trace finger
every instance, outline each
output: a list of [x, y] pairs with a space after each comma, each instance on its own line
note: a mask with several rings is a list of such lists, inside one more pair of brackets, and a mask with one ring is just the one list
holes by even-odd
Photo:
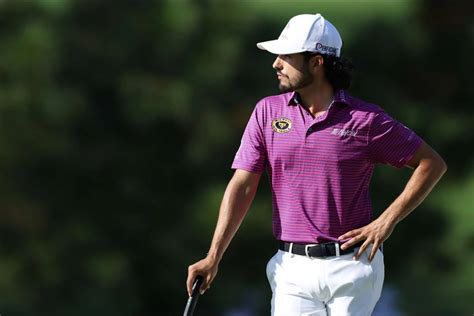
[[338, 240], [342, 240], [350, 238], [355, 236], [358, 235], [360, 230], [358, 229], [354, 230], [353, 230], [346, 233], [338, 237]]
[[203, 295], [206, 291], [210, 289], [210, 285], [212, 281], [210, 275], [206, 276], [208, 277], [205, 277], [202, 285], [200, 290], [200, 294]]
[[346, 242], [342, 245], [341, 244], [341, 249], [344, 250], [345, 250], [351, 247], [359, 242], [363, 240], [364, 237], [360, 235], [353, 238], [352, 238]]
[[186, 281], [188, 295], [191, 296], [192, 292], [192, 288], [194, 280], [196, 276], [194, 271], [190, 270], [190, 268], [189, 267], [188, 272], [187, 283]]
[[208, 288], [206, 282], [207, 281], [203, 281], [203, 285], [202, 283], [200, 290], [200, 294], [202, 295], [206, 292]]
[[201, 288], [200, 293], [201, 295], [205, 294], [206, 291], [210, 289], [210, 286], [205, 287], [207, 288]]
[[368, 258], [369, 262], [371, 262], [375, 256], [377, 251], [379, 247], [379, 242], [375, 241], [373, 244], [371, 251], [371, 252]]
[[358, 250], [354, 256], [353, 259], [355, 260], [359, 260], [359, 259], [362, 254], [370, 244], [371, 242], [367, 239]]

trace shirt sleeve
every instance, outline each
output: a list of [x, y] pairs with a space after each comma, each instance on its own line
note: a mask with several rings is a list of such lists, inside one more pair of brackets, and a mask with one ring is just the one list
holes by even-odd
[[416, 151], [421, 145], [423, 141], [417, 134], [384, 112], [381, 112], [376, 114], [370, 128], [369, 137], [369, 144], [370, 158], [376, 163], [388, 164], [397, 168], [403, 167], [412, 158]]
[[240, 146], [236, 154], [232, 165], [232, 169], [241, 169], [255, 173], [262, 173], [265, 169], [267, 158], [266, 147], [265, 147], [263, 127], [263, 113], [261, 113], [261, 106], [257, 104], [249, 120], [241, 140]]

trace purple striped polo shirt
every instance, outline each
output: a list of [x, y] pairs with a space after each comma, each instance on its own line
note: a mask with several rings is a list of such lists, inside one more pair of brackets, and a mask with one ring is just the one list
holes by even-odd
[[294, 92], [267, 97], [258, 102], [251, 116], [243, 135], [241, 145], [232, 164], [232, 169], [241, 169], [255, 173], [262, 173], [266, 168], [271, 184], [273, 208], [273, 232], [276, 239], [294, 242], [317, 242], [334, 241], [342, 234], [370, 223], [372, 219], [372, 210], [369, 192], [369, 185], [375, 164], [380, 163], [400, 168], [408, 162], [422, 143], [422, 139], [409, 129], [391, 117], [376, 105], [368, 103], [350, 96], [346, 91], [340, 90], [335, 93], [334, 100], [328, 110], [322, 115], [314, 118], [305, 107], [298, 103], [297, 96]]

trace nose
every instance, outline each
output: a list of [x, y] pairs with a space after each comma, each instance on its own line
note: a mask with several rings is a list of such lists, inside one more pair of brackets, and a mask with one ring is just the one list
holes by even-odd
[[281, 61], [280, 56], [279, 57], [278, 55], [273, 63], [272, 67], [274, 68], [272, 69], [279, 70], [281, 69]]

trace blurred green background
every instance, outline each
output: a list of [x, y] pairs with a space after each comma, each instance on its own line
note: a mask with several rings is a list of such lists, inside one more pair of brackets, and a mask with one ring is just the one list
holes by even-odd
[[[0, 313], [4, 315], [181, 315], [187, 298], [185, 286], [188, 265], [204, 256], [210, 243], [222, 194], [233, 172], [229, 168], [253, 106], [261, 97], [278, 92], [272, 64], [274, 56], [256, 49], [255, 42], [276, 38], [291, 15], [320, 12], [336, 25], [344, 40], [343, 54], [351, 58], [358, 68], [351, 94], [379, 105], [417, 132], [444, 157], [450, 169], [424, 204], [398, 226], [385, 246], [386, 286], [375, 315], [471, 315], [474, 311], [474, 234], [473, 93], [474, 11], [469, 1], [444, 0], [340, 1], [263, 1], [39, 0], [35, 1], [1, 0], [0, 7]], [[270, 290], [266, 282], [265, 265], [277, 248], [271, 233], [271, 198], [266, 176], [251, 210], [220, 265], [220, 272], [210, 291], [201, 297], [196, 314], [234, 316], [269, 315]], [[380, 213], [402, 189], [411, 171], [377, 167], [371, 191], [376, 214]]]

